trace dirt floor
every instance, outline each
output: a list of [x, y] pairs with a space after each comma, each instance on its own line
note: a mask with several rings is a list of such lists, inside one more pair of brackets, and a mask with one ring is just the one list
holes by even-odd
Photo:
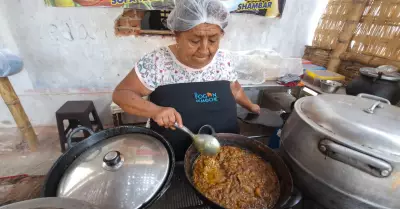
[[19, 131], [18, 128], [0, 129], [0, 177], [8, 176], [12, 176], [20, 174], [35, 175], [45, 175], [48, 171], [56, 159], [61, 155], [57, 129], [56, 127], [35, 127], [35, 130], [38, 136], [39, 142], [39, 147], [37, 152], [30, 152]]
[[39, 197], [44, 178], [47, 173], [57, 158], [61, 155], [57, 129], [56, 127], [36, 127], [35, 131], [38, 136], [39, 142], [39, 146], [37, 152], [30, 152], [27, 145], [23, 140], [18, 128], [0, 129], [0, 206], [10, 203]]

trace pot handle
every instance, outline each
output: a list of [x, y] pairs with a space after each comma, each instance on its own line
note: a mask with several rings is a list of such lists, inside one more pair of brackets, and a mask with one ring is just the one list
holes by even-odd
[[257, 136], [247, 136], [248, 139], [257, 139], [268, 138], [271, 136], [269, 135], [259, 135]]
[[[216, 135], [215, 129], [210, 125], [205, 125], [203, 126], [199, 129], [198, 134], [205, 134], [214, 135], [212, 136]], [[208, 128], [208, 132], [207, 130]]]
[[76, 144], [78, 143], [73, 143], [72, 140], [73, 135], [74, 135], [79, 132], [82, 131], [86, 131], [91, 135], [95, 134], [94, 131], [86, 127], [82, 126], [81, 125], [80, 127], [73, 129], [68, 136], [67, 139], [68, 148], [72, 148]]
[[289, 209], [297, 205], [303, 198], [302, 193], [295, 187], [293, 187], [293, 190], [291, 195], [287, 202], [280, 207], [283, 209]]
[[384, 98], [378, 96], [362, 93], [360, 94], [358, 94], [357, 97], [364, 98], [372, 100], [374, 100], [386, 103], [390, 105], [391, 105], [391, 102], [388, 100]]
[[319, 143], [319, 149], [322, 153], [331, 158], [356, 168], [367, 173], [373, 176], [382, 178], [390, 176], [390, 175], [393, 170], [392, 166], [388, 163], [382, 160], [363, 153], [357, 151], [341, 145], [329, 140], [325, 139]]

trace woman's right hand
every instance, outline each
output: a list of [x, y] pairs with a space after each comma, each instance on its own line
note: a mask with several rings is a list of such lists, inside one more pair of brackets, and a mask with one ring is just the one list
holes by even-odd
[[182, 118], [180, 114], [173, 108], [169, 107], [159, 107], [159, 108], [154, 114], [151, 118], [154, 121], [161, 127], [169, 128], [175, 130], [175, 123], [179, 123], [178, 124], [181, 128], [183, 125]]

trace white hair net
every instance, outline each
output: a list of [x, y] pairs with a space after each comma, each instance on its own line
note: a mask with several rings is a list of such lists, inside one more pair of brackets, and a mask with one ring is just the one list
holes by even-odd
[[227, 8], [222, 4], [220, 0], [180, 0], [176, 3], [175, 7], [169, 15], [167, 22], [168, 28], [173, 31], [187, 31], [191, 29], [200, 24], [205, 23], [214, 24], [220, 26], [223, 30], [228, 24], [229, 12]]

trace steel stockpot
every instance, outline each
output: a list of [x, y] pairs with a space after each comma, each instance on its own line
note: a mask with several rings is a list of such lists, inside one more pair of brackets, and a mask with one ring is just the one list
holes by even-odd
[[390, 105], [390, 101], [375, 96], [363, 94], [358, 96], [338, 95], [321, 95], [313, 97], [305, 97], [298, 100], [295, 105], [294, 110], [283, 128], [281, 139], [282, 153], [285, 161], [292, 171], [294, 181], [301, 191], [329, 209], [400, 209], [400, 108]]

